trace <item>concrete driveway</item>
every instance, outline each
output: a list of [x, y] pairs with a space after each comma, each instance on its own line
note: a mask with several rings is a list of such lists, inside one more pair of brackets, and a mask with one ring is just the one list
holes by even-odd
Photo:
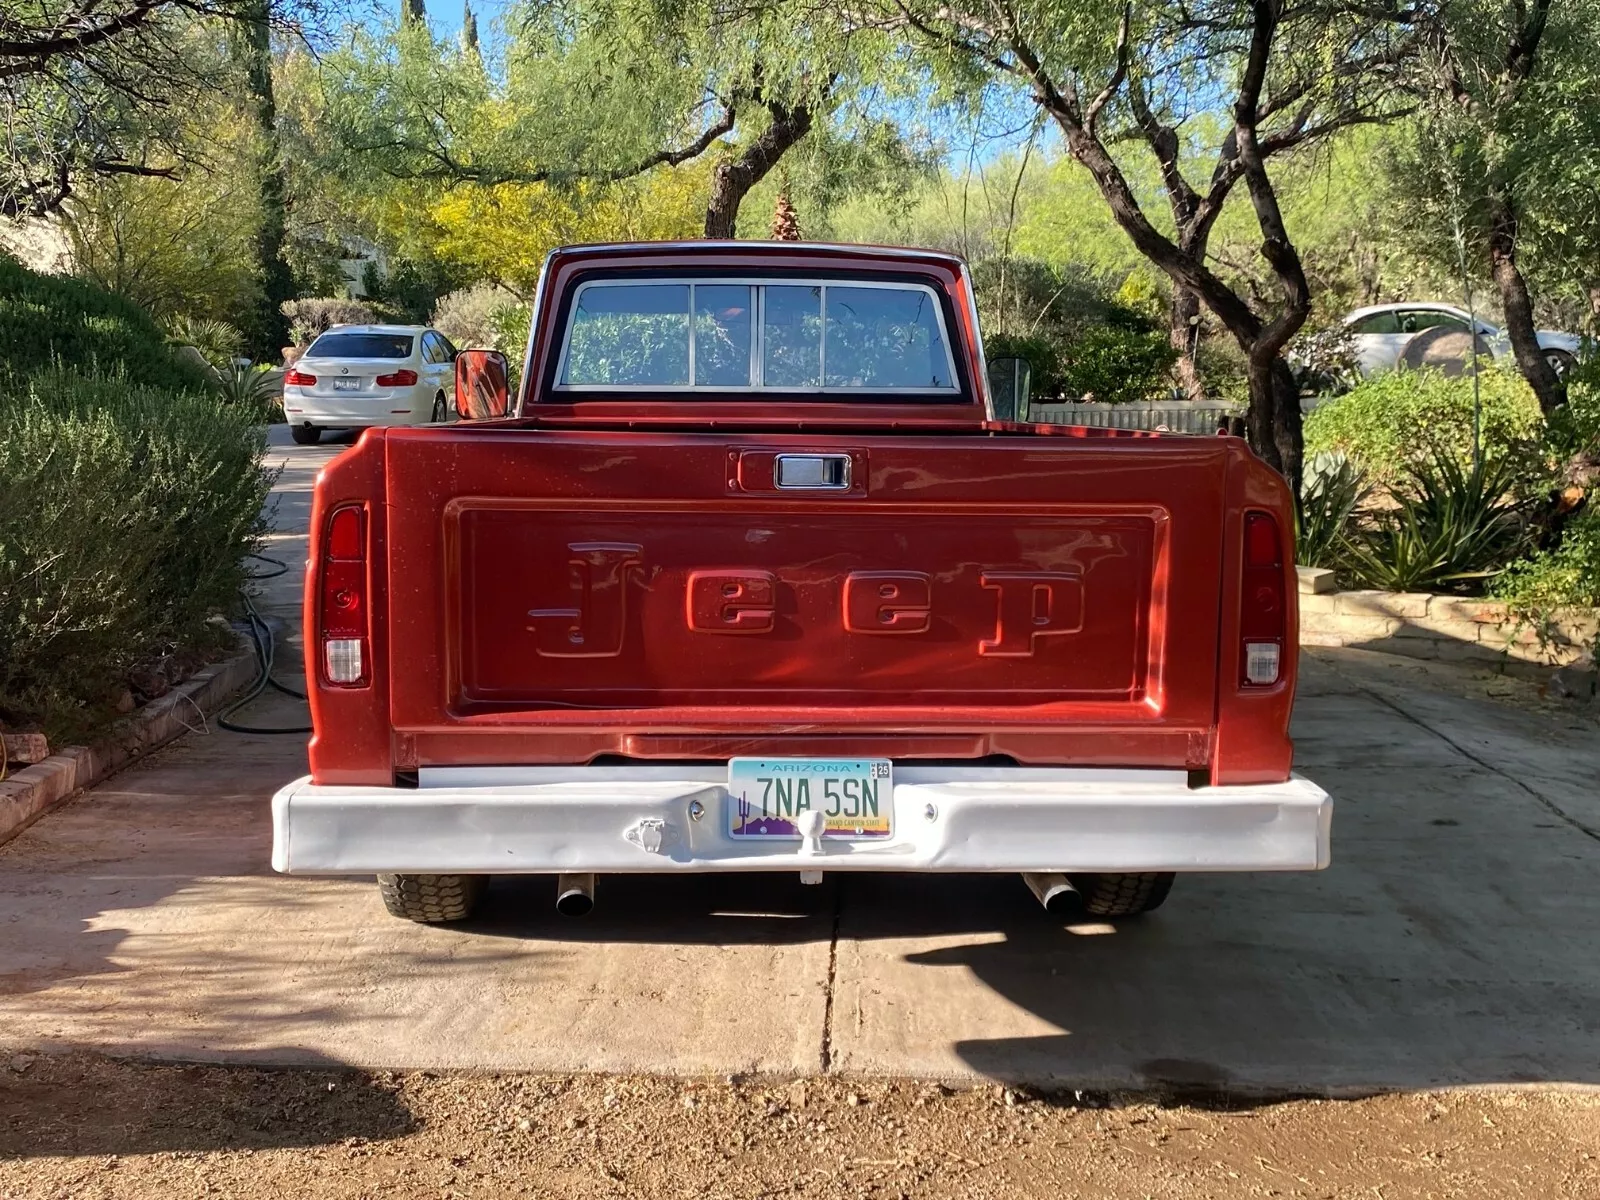
[[[1170, 1085], [1315, 1092], [1514, 1082], [1600, 1084], [1600, 736], [1592, 719], [1493, 700], [1469, 677], [1354, 651], [1328, 651], [1306, 660], [1296, 725], [1301, 767], [1336, 796], [1334, 867], [1319, 875], [1184, 877], [1161, 912], [1118, 928], [1049, 919], [1015, 877], [853, 877], [806, 889], [785, 878], [601, 879], [596, 914], [579, 922], [556, 917], [550, 879], [497, 880], [481, 918], [465, 928], [427, 929], [387, 918], [371, 881], [282, 878], [269, 872], [268, 796], [305, 767], [300, 737], [194, 734], [49, 816], [0, 852], [0, 1044], [191, 1059], [415, 1068], [897, 1074], [1102, 1087]], [[313, 473], [338, 447], [292, 448], [277, 430], [285, 464], [273, 554], [298, 565]], [[299, 571], [265, 584], [264, 606], [293, 625]], [[262, 724], [303, 722], [293, 701], [268, 700], [247, 715]]]

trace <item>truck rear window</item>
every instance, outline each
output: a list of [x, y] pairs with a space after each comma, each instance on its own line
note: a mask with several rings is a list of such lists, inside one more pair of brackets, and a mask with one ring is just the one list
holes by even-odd
[[560, 390], [680, 389], [697, 391], [766, 390], [829, 392], [957, 391], [956, 379], [939, 300], [932, 288], [922, 284], [717, 279], [686, 281], [589, 281], [578, 286], [556, 377]]

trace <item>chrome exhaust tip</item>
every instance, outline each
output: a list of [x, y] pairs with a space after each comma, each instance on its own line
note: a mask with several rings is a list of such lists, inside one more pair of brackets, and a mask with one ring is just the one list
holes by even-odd
[[558, 913], [567, 917], [581, 917], [590, 913], [594, 906], [594, 892], [595, 876], [591, 873], [563, 874], [558, 877], [556, 907]]
[[1081, 911], [1081, 896], [1064, 875], [1059, 873], [1023, 873], [1022, 879], [1047, 912], [1053, 915], [1068, 915]]

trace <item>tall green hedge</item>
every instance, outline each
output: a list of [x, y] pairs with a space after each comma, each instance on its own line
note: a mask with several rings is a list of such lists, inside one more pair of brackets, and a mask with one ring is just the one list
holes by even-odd
[[41, 726], [58, 742], [87, 736], [104, 723], [131, 667], [160, 653], [216, 645], [227, 636], [207, 620], [232, 611], [245, 576], [245, 555], [257, 544], [269, 481], [262, 470], [266, 439], [256, 411], [225, 405], [202, 387], [198, 373], [168, 351], [153, 323], [139, 310], [78, 281], [38, 276], [0, 258], [0, 722]]
[[76, 278], [35, 273], [8, 256], [0, 253], [0, 372], [16, 381], [60, 365], [84, 372], [123, 376], [133, 384], [176, 390], [203, 391], [207, 384], [201, 367], [174, 354], [151, 317], [132, 302]]
[[[1307, 416], [1304, 427], [1306, 457], [1327, 453], [1340, 453], [1358, 461], [1372, 480], [1387, 483], [1399, 477], [1408, 465], [1425, 460], [1436, 451], [1462, 459], [1470, 456], [1473, 435], [1474, 397], [1471, 377], [1450, 378], [1430, 369], [1389, 372], [1363, 382], [1346, 394], [1321, 405]], [[1535, 446], [1543, 435], [1544, 421], [1535, 395], [1514, 368], [1486, 368], [1479, 378], [1480, 434], [1483, 450], [1491, 456]]]

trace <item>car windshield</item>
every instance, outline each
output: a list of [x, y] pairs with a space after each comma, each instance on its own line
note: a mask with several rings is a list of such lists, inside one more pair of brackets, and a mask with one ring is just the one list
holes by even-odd
[[581, 285], [573, 301], [557, 384], [563, 390], [644, 388], [713, 391], [794, 390], [820, 392], [955, 392], [958, 388], [937, 295], [930, 286], [914, 283], [708, 279], [691, 281], [592, 282]]
[[306, 357], [403, 360], [411, 356], [415, 337], [407, 334], [380, 333], [330, 332], [319, 337], [307, 351]]

